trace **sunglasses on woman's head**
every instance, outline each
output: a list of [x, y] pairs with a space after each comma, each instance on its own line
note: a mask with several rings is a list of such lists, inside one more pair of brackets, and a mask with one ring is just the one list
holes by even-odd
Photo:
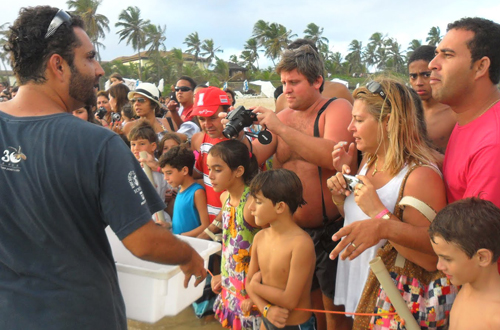
[[189, 87], [185, 86], [181, 86], [179, 87], [175, 87], [175, 91], [177, 92], [181, 91], [183, 92], [187, 92], [193, 90]]
[[146, 99], [144, 98], [134, 98], [130, 100], [133, 105], [136, 102], [141, 103], [145, 103], [146, 101]]
[[386, 97], [386, 95], [382, 88], [381, 84], [375, 81], [370, 81], [366, 86], [366, 87], [371, 93], [380, 95], [384, 100]]

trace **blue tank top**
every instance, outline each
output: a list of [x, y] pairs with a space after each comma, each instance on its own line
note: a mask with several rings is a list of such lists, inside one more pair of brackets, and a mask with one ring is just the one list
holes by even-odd
[[199, 183], [194, 183], [183, 191], [178, 193], [175, 200], [172, 224], [172, 230], [174, 234], [179, 234], [191, 231], [192, 230], [201, 225], [200, 217], [198, 212], [195, 206], [194, 197], [196, 191], [200, 189], [204, 189]]

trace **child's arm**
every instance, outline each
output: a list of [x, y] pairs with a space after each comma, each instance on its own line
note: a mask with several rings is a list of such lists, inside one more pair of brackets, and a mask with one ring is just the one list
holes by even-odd
[[310, 274], [314, 266], [315, 258], [314, 246], [310, 237], [303, 237], [299, 240], [295, 240], [295, 246], [292, 252], [288, 281], [284, 290], [263, 284], [258, 281], [254, 280], [247, 284], [247, 290], [257, 296], [261, 297], [273, 304], [292, 310], [298, 305], [302, 292], [307, 283], [310, 278]]
[[210, 225], [210, 223], [207, 206], [206, 194], [204, 189], [199, 189], [195, 191], [194, 198], [195, 206], [197, 210], [200, 217], [200, 222], [201, 222], [200, 226], [196, 227], [196, 228], [188, 232], [182, 233], [183, 236], [197, 237], [200, 234]]
[[[248, 294], [253, 302], [257, 307], [262, 314], [264, 314], [264, 307], [270, 304], [253, 291], [251, 289], [249, 285], [255, 273], [259, 272], [258, 253], [257, 245], [258, 243], [259, 237], [262, 232], [260, 232], [255, 235], [253, 243], [251, 249], [251, 255], [249, 269], [247, 274], [246, 283], [246, 289]], [[273, 308], [269, 308], [266, 316], [269, 321], [276, 326], [280, 328], [284, 327], [288, 318], [289, 312], [287, 309], [277, 306], [270, 306]]]

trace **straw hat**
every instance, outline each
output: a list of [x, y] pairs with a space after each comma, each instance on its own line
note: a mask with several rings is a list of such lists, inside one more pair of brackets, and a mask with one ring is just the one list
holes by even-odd
[[127, 96], [129, 100], [133, 99], [135, 93], [136, 94], [140, 94], [146, 97], [157, 104], [161, 107], [159, 100], [160, 93], [158, 89], [154, 84], [148, 83], [140, 83], [135, 90], [129, 92]]

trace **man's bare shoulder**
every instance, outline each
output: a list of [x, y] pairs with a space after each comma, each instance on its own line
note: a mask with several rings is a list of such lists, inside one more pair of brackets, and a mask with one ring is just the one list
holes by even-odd
[[437, 103], [429, 107], [425, 108], [425, 111], [429, 113], [436, 114], [444, 114], [456, 117], [456, 113], [451, 109], [451, 107], [445, 104], [441, 103]]
[[350, 104], [353, 104], [354, 100], [351, 93], [347, 87], [343, 84], [336, 82], [325, 81], [324, 89], [322, 93], [323, 97], [330, 98], [335, 97], [347, 100]]

